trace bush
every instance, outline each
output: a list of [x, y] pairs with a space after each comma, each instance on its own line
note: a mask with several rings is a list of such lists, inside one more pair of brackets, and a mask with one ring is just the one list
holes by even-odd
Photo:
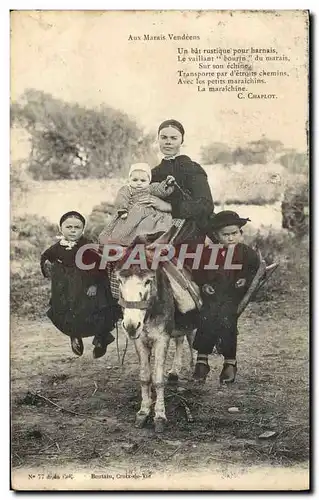
[[45, 248], [53, 244], [55, 236], [58, 234], [58, 229], [57, 225], [50, 223], [45, 217], [41, 217], [36, 215], [24, 216], [14, 218], [11, 225], [11, 259], [23, 260], [24, 259], [37, 259]]
[[12, 313], [18, 313], [31, 316], [39, 316], [44, 315], [47, 308], [50, 291], [50, 281], [43, 278], [40, 268], [40, 255], [46, 248], [54, 243], [54, 239], [58, 231], [56, 225], [50, 223], [47, 219], [35, 215], [26, 217], [17, 217], [13, 219], [11, 227], [11, 284], [10, 305]]
[[273, 161], [281, 150], [283, 150], [283, 145], [280, 141], [267, 139], [264, 135], [258, 141], [251, 141], [244, 145], [234, 148], [229, 147], [227, 144], [215, 142], [201, 148], [201, 160], [203, 164], [216, 164], [220, 163], [226, 165], [239, 163], [244, 165], [261, 164], [265, 164]]
[[227, 144], [215, 142], [201, 148], [201, 160], [203, 164], [220, 164], [227, 165], [233, 163], [233, 157], [231, 148]]
[[277, 231], [260, 230], [254, 234], [245, 230], [245, 242], [254, 248], [260, 250], [262, 256], [268, 265], [272, 263], [276, 262], [280, 265], [266, 284], [258, 294], [257, 300], [275, 300], [277, 295], [283, 295], [297, 292], [301, 289], [307, 289], [309, 284], [309, 251], [307, 238], [301, 241], [293, 234], [283, 230]]
[[288, 251], [294, 243], [294, 237], [286, 231], [278, 230], [279, 231], [271, 230], [269, 231], [261, 229], [253, 234], [249, 234], [245, 228], [245, 242], [254, 248], [260, 250], [263, 257], [268, 265], [278, 260], [283, 265], [286, 261]]
[[35, 179], [61, 179], [94, 177], [99, 178], [107, 176], [110, 172], [127, 170], [128, 165], [135, 161], [153, 161], [152, 145], [154, 138], [149, 135], [145, 135], [135, 122], [125, 114], [112, 108], [102, 106], [98, 109], [88, 109], [75, 104], [66, 103], [40, 91], [29, 89], [24, 94], [19, 103], [13, 103], [11, 109], [11, 122], [26, 128], [31, 135], [32, 141], [32, 150], [29, 165], [29, 170]]
[[11, 262], [11, 279], [10, 302], [10, 306], [11, 312], [24, 316], [39, 317], [44, 316], [48, 306], [50, 294], [50, 281], [44, 278], [40, 270], [39, 259], [31, 259], [25, 258], [22, 260], [15, 260]]
[[308, 173], [308, 163], [309, 165], [308, 155], [305, 153], [299, 153], [294, 150], [285, 153], [278, 158], [278, 162], [285, 167], [292, 173], [299, 174], [303, 173], [306, 174]]
[[287, 185], [281, 205], [282, 221], [282, 227], [289, 230], [299, 239], [308, 234], [309, 230], [309, 184], [307, 175], [300, 175], [295, 174]]
[[98, 237], [99, 235], [107, 224], [110, 218], [114, 213], [114, 205], [109, 203], [105, 202], [93, 208], [91, 215], [89, 217], [88, 222], [85, 233], [87, 237], [91, 239], [96, 242], [98, 241]]
[[280, 141], [274, 140], [270, 140], [263, 136], [262, 138], [256, 141], [252, 141], [248, 142], [245, 146], [236, 148], [233, 152], [233, 163], [240, 163], [245, 165], [260, 164], [264, 164], [268, 163], [272, 161], [276, 158], [277, 152], [283, 149], [283, 145]]

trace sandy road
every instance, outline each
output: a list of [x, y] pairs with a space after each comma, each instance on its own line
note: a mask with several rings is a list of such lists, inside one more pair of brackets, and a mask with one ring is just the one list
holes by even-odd
[[[239, 369], [236, 385], [220, 389], [217, 378], [223, 361], [218, 355], [211, 357], [211, 372], [203, 389], [194, 388], [186, 366], [189, 359], [185, 341], [185, 368], [182, 374], [179, 389], [166, 387], [166, 400], [168, 424], [164, 434], [155, 436], [151, 421], [143, 430], [134, 428], [134, 418], [139, 402], [138, 365], [133, 345], [129, 345], [123, 368], [119, 366], [115, 342], [110, 347], [106, 357], [93, 361], [91, 339], [85, 339], [85, 352], [82, 358], [76, 358], [69, 349], [68, 338], [58, 333], [47, 319], [28, 321], [13, 316], [11, 337], [12, 423], [12, 455], [14, 476], [19, 481], [24, 481], [26, 471], [76, 471], [81, 485], [88, 474], [121, 471], [147, 475], [138, 487], [146, 487], [146, 481], [156, 481], [159, 476], [179, 480], [178, 474], [188, 473], [184, 487], [190, 487], [193, 472], [200, 470], [203, 478], [202, 489], [229, 487], [229, 478], [237, 478], [232, 486], [239, 489], [253, 477], [267, 478], [264, 473], [269, 466], [274, 473], [273, 483], [265, 480], [264, 488], [288, 480], [290, 488], [297, 483], [304, 488], [307, 481], [308, 435], [308, 342], [307, 305], [302, 301], [281, 303], [266, 302], [252, 304], [241, 320], [238, 357]], [[116, 489], [121, 481], [101, 478], [92, 483], [90, 478], [86, 483], [95, 488]], [[178, 395], [185, 397], [194, 418], [194, 424], [188, 423]], [[274, 439], [262, 440], [257, 437], [266, 430], [276, 431]], [[137, 488], [137, 479], [125, 478], [125, 486]], [[70, 413], [36, 397], [36, 393], [42, 395]], [[234, 414], [228, 413], [228, 407], [237, 406], [240, 412]], [[124, 349], [124, 336], [120, 334], [120, 349]], [[275, 476], [281, 467], [287, 476]], [[173, 344], [168, 355], [168, 366], [172, 356]], [[287, 479], [292, 470], [295, 482]], [[52, 481], [48, 480], [48, 487], [52, 488]], [[164, 488], [165, 482], [158, 485]]]

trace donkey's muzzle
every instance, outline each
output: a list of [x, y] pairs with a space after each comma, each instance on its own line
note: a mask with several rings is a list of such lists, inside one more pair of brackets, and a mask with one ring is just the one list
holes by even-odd
[[127, 325], [123, 319], [122, 325], [125, 331], [126, 331], [130, 338], [135, 339], [139, 338], [140, 334], [139, 329], [140, 331], [141, 326], [141, 322], [139, 321], [136, 325], [130, 321]]

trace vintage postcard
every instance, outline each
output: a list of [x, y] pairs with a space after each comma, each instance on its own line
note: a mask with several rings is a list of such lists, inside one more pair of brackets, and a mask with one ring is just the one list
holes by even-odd
[[177, 490], [182, 491], [309, 490], [309, 203], [309, 12], [304, 10], [116, 11], [15, 11], [11, 12], [11, 480], [13, 490]]

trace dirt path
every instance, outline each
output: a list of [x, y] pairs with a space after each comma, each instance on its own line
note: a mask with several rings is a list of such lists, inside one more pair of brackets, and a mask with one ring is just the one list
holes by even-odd
[[[187, 478], [199, 468], [203, 474], [224, 474], [224, 478], [261, 469], [281, 467], [288, 474], [291, 467], [297, 467], [292, 478], [301, 471], [303, 475], [307, 475], [306, 463], [308, 458], [308, 320], [307, 306], [304, 300], [288, 301], [284, 299], [280, 302], [253, 303], [241, 318], [238, 356], [239, 370], [236, 384], [221, 389], [217, 381], [223, 359], [217, 356], [211, 356], [211, 372], [204, 387], [200, 390], [191, 383], [189, 371], [185, 368], [178, 389], [167, 387], [166, 396], [168, 423], [166, 431], [160, 435], [155, 435], [151, 422], [143, 429], [134, 429], [134, 419], [139, 402], [138, 365], [133, 345], [129, 345], [123, 369], [119, 366], [115, 342], [109, 348], [107, 357], [93, 361], [91, 339], [85, 339], [85, 352], [82, 358], [75, 358], [69, 347], [68, 338], [57, 332], [47, 319], [29, 321], [19, 318], [12, 318], [11, 350], [12, 410], [12, 450], [13, 470], [17, 477], [27, 470], [64, 471], [132, 471], [139, 474], [149, 474], [188, 473]], [[194, 419], [194, 423], [187, 422], [184, 407], [180, 402], [180, 394], [185, 398]], [[272, 439], [261, 440], [257, 437], [268, 429], [277, 432]], [[38, 396], [43, 396], [59, 406], [74, 413], [64, 411]], [[124, 334], [120, 333], [120, 350], [125, 346]], [[228, 413], [228, 407], [239, 407], [239, 413]], [[187, 365], [189, 355], [185, 344], [184, 360]], [[112, 488], [110, 481], [104, 480], [104, 489]], [[172, 344], [168, 359], [170, 363], [173, 350]]]

